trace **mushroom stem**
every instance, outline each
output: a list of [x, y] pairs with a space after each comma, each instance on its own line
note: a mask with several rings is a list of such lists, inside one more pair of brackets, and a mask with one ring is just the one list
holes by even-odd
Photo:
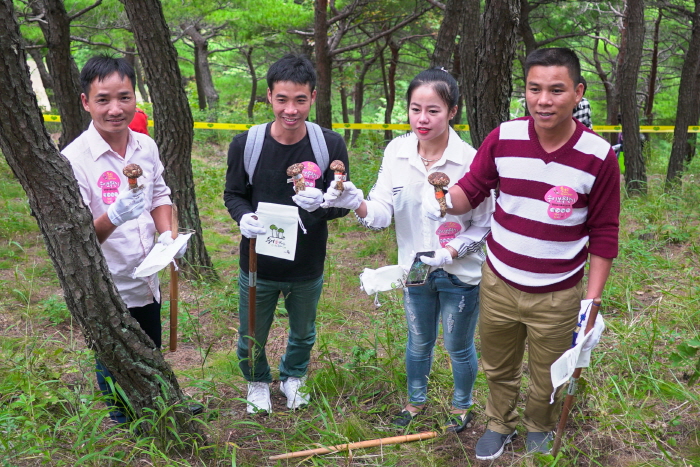
[[435, 197], [438, 202], [440, 206], [441, 217], [444, 217], [446, 215], [447, 205], [445, 197], [445, 187], [449, 185], [450, 181], [449, 177], [445, 174], [441, 172], [434, 172], [428, 176], [428, 182], [434, 187], [435, 193]]
[[434, 187], [435, 193], [435, 197], [438, 202], [440, 206], [441, 217], [444, 217], [446, 214], [447, 205], [446, 204], [444, 187], [435, 185]]
[[296, 194], [300, 191], [305, 191], [305, 181], [303, 175], [303, 164], [299, 163], [290, 166], [287, 170], [287, 175], [291, 177], [291, 179], [294, 184], [294, 190]]
[[344, 182], [346, 178], [346, 172], [345, 167], [343, 162], [339, 160], [335, 160], [330, 164], [330, 168], [334, 171], [335, 189], [342, 192], [344, 189], [343, 181]]

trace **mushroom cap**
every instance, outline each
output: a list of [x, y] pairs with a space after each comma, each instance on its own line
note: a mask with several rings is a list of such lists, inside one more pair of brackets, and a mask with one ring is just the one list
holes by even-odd
[[136, 178], [142, 176], [143, 172], [141, 168], [138, 164], [133, 164], [133, 163], [125, 166], [123, 170], [123, 173], [126, 177], [131, 178]]
[[330, 165], [330, 169], [337, 172], [345, 172], [345, 166], [343, 162], [339, 160], [334, 160]]
[[304, 165], [300, 163], [296, 163], [288, 167], [286, 172], [288, 176], [293, 176], [301, 174], [304, 169]]
[[444, 173], [440, 172], [434, 172], [428, 176], [428, 181], [431, 185], [443, 187], [449, 185], [450, 181], [449, 177]]

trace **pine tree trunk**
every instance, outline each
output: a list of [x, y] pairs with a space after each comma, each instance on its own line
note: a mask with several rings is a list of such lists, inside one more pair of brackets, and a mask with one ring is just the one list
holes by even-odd
[[30, 3], [34, 14], [43, 18], [39, 23], [48, 48], [47, 65], [53, 81], [55, 97], [61, 119], [62, 130], [59, 145], [61, 149], [68, 145], [88, 127], [91, 120], [90, 116], [82, 107], [79, 97], [82, 92], [79, 80], [79, 72], [71, 54], [70, 20], [62, 0], [39, 0]]
[[445, 4], [445, 8], [443, 18], [435, 43], [435, 47], [430, 60], [430, 67], [441, 66], [447, 68], [452, 62], [452, 57], [456, 48], [456, 39], [461, 27], [464, 13], [467, 3], [463, 0], [448, 0]]
[[679, 183], [691, 148], [690, 144], [695, 138], [688, 133], [687, 127], [697, 123], [693, 107], [697, 100], [697, 95], [700, 91], [697, 75], [700, 71], [700, 0], [695, 0], [695, 8], [692, 21], [692, 32], [681, 73], [673, 143], [667, 172], [666, 185], [670, 187]]
[[460, 61], [460, 93], [463, 97], [464, 106], [467, 122], [470, 126], [470, 134], [472, 146], [479, 148], [474, 139], [476, 120], [476, 93], [475, 89], [476, 79], [476, 60], [480, 34], [482, 29], [481, 24], [482, 19], [479, 0], [465, 0], [465, 5], [464, 14], [461, 24], [459, 49]]
[[254, 65], [253, 66], [252, 57], [253, 47], [250, 47], [242, 51], [243, 55], [245, 56], [249, 71], [251, 75], [251, 92], [249, 101], [247, 109], [247, 114], [250, 121], [252, 122], [254, 117], [254, 107], [256, 99], [257, 89], [257, 77]]
[[[25, 191], [62, 287], [67, 305], [74, 319], [80, 326], [88, 344], [111, 371], [125, 392], [137, 417], [147, 415], [146, 408], [159, 411], [156, 401], [162, 397], [165, 407], [176, 405], [184, 399], [174, 373], [152, 341], [129, 314], [114, 285], [95, 233], [92, 214], [84, 204], [70, 165], [57, 151], [43, 125], [43, 120], [31, 85], [24, 51], [21, 47], [19, 29], [14, 19], [11, 1], [5, 0], [0, 3], [0, 95], [0, 148]], [[173, 441], [173, 433], [198, 433], [200, 423], [193, 423], [190, 416], [180, 411], [172, 411], [173, 431], [162, 430], [161, 436]]]
[[35, 63], [40, 76], [41, 81], [49, 101], [49, 104], [54, 111], [58, 111], [58, 106], [54, 94], [52, 78], [47, 69], [40, 49], [36, 48], [31, 49], [27, 49], [27, 53], [31, 56]]
[[317, 79], [316, 112], [316, 123], [321, 126], [331, 130], [332, 124], [331, 89], [332, 59], [329, 53], [328, 40], [328, 31], [327, 16], [328, 0], [316, 0], [315, 5], [314, 37], [315, 41], [315, 52]]
[[195, 51], [194, 56], [195, 76], [199, 99], [199, 104], [200, 110], [204, 110], [208, 107], [210, 110], [214, 110], [218, 107], [219, 95], [215, 88], [208, 60], [209, 53], [207, 40], [194, 25], [184, 26], [183, 24], [182, 29], [190, 38], [193, 42]]
[[625, 173], [625, 184], [629, 194], [640, 194], [646, 192], [646, 172], [645, 163], [642, 152], [639, 128], [639, 112], [636, 95], [637, 91], [637, 82], [642, 59], [644, 36], [644, 0], [628, 0], [623, 20], [623, 45], [624, 51], [620, 52], [626, 57], [620, 64], [618, 86], [622, 119], [622, 129], [624, 145]]
[[[396, 99], [396, 75], [398, 64], [400, 45], [396, 44], [393, 40], [389, 39], [388, 44], [391, 55], [387, 75], [386, 96], [386, 106], [385, 110], [384, 123], [391, 124], [393, 111]], [[385, 130], [385, 134], [384, 138], [386, 143], [390, 142], [393, 138], [393, 130]]]
[[170, 39], [170, 33], [164, 18], [161, 3], [157, 0], [121, 0], [123, 4], [132, 27], [149, 88], [153, 105], [153, 118], [155, 126], [155, 140], [158, 145], [165, 170], [164, 175], [166, 182], [172, 191], [172, 198], [178, 209], [179, 226], [191, 230], [195, 233], [190, 239], [183, 264], [184, 271], [192, 275], [202, 275], [217, 280], [217, 276], [205, 247], [196, 199], [191, 162], [191, 153], [193, 137], [193, 119], [185, 91], [182, 85], [181, 73], [177, 61], [177, 53]]
[[510, 116], [509, 111], [512, 88], [512, 64], [515, 53], [520, 5], [519, 0], [494, 0], [486, 2], [483, 18], [482, 34], [477, 54], [475, 96], [475, 118], [469, 121], [473, 145], [478, 148], [488, 134], [502, 122], [508, 120]]

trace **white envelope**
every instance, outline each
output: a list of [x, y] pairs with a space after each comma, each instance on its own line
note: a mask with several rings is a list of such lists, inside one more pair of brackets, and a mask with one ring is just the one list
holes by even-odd
[[181, 247], [187, 243], [192, 234], [191, 232], [186, 234], [180, 234], [170, 245], [166, 246], [160, 243], [156, 243], [150, 252], [144, 260], [134, 271], [132, 275], [133, 278], [149, 276], [161, 270], [170, 264]]

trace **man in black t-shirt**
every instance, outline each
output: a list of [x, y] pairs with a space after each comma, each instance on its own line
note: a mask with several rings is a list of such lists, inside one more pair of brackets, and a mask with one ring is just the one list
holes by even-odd
[[[286, 168], [295, 163], [316, 163], [305, 121], [315, 100], [316, 73], [310, 61], [303, 56], [287, 55], [271, 66], [267, 73], [268, 97], [276, 119], [266, 127], [262, 151], [249, 181], [244, 165], [244, 152], [249, 131], [235, 136], [229, 148], [224, 200], [231, 217], [239, 224], [242, 235], [240, 246], [239, 303], [240, 326], [237, 352], [241, 371], [248, 382], [247, 413], [271, 412], [270, 389], [272, 378], [265, 351], [265, 346], [279, 297], [282, 293], [289, 318], [289, 337], [286, 351], [280, 362], [280, 390], [287, 396], [287, 407], [293, 410], [308, 403], [309, 397], [305, 385], [307, 369], [316, 334], [316, 310], [323, 284], [323, 270], [328, 232], [326, 221], [347, 215], [348, 209], [322, 208], [323, 193], [333, 180], [333, 171], [327, 168], [315, 182], [315, 186], [309, 186], [295, 195], [293, 184], [287, 182]], [[260, 202], [301, 207], [299, 214], [305, 230], [298, 228], [295, 259], [287, 260], [265, 255], [258, 256], [256, 295], [255, 359], [251, 367], [248, 361], [248, 289], [249, 239], [266, 233], [266, 229], [254, 214]], [[329, 161], [340, 160], [349, 168], [347, 150], [343, 140], [336, 132], [322, 129], [329, 155]]]

